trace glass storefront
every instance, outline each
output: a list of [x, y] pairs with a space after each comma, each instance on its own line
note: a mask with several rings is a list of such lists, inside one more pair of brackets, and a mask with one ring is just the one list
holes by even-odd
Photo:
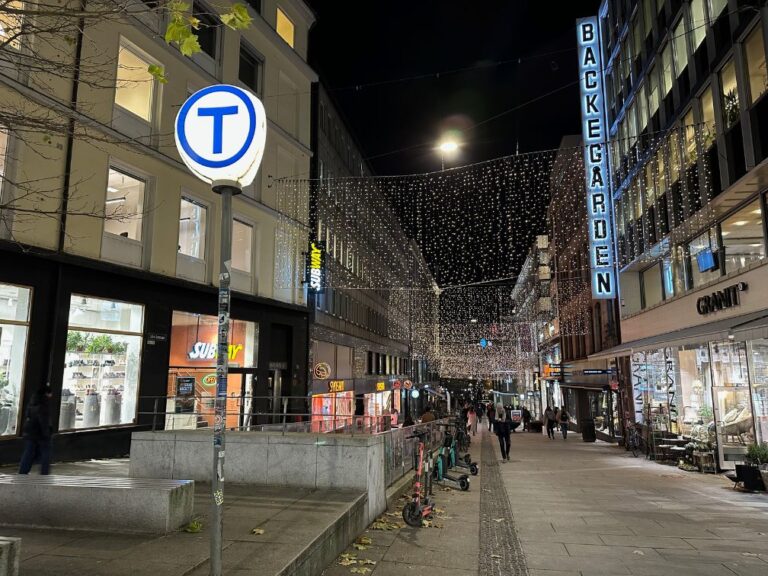
[[16, 435], [19, 431], [20, 409], [23, 382], [31, 298], [32, 289], [8, 284], [0, 284], [0, 437]]
[[59, 427], [60, 431], [87, 429], [135, 423], [138, 398], [144, 316], [144, 307], [140, 305], [73, 294], [70, 303]]
[[[169, 414], [166, 419], [166, 429], [180, 429], [212, 426], [214, 402], [216, 390], [216, 365], [218, 321], [216, 317], [174, 310], [172, 318], [171, 343], [166, 410]], [[228, 375], [227, 390], [227, 417], [226, 424], [228, 428], [242, 427], [250, 425], [251, 402], [258, 344], [258, 323], [231, 319], [230, 324], [229, 369], [245, 369]], [[179, 392], [189, 385], [193, 390], [192, 394], [193, 409], [182, 408], [183, 395]]]
[[748, 341], [748, 361], [750, 368], [750, 378], [752, 386], [752, 402], [758, 442], [768, 442], [768, 340], [763, 339]]
[[719, 451], [723, 462], [741, 461], [746, 451], [746, 445], [754, 441], [755, 437], [753, 416], [752, 412], [745, 342], [724, 341], [710, 344], [710, 348], [713, 382], [712, 382], [714, 405]]
[[676, 438], [690, 442], [696, 451], [716, 451], [721, 468], [733, 468], [734, 464], [743, 460], [748, 445], [754, 442], [768, 440], [768, 339], [745, 342], [730, 340], [654, 350], [634, 354], [632, 358], [632, 374], [644, 376], [635, 383], [635, 391], [642, 403], [642, 421], [664, 440]]
[[338, 429], [348, 428], [352, 423], [354, 415], [355, 401], [354, 391], [346, 391], [336, 393], [318, 394], [312, 395], [312, 432], [331, 432]]

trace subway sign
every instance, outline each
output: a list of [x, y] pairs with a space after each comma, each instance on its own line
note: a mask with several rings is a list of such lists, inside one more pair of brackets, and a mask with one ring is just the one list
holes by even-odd
[[309, 289], [311, 292], [318, 293], [323, 292], [324, 286], [325, 262], [325, 253], [322, 243], [313, 240], [310, 244], [307, 259], [307, 273]]
[[590, 254], [592, 294], [594, 299], [610, 299], [616, 297], [616, 274], [614, 269], [611, 221], [612, 205], [609, 189], [607, 133], [604, 111], [601, 56], [597, 17], [589, 17], [577, 20], [581, 107], [584, 145]]

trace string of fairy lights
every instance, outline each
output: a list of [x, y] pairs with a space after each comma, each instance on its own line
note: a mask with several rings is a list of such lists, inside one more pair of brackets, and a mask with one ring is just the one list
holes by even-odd
[[[275, 280], [281, 289], [302, 290], [303, 266], [284, 263], [303, 261], [311, 211], [317, 215], [312, 235], [326, 252], [325, 284], [329, 290], [357, 294], [356, 298], [386, 311], [386, 331], [391, 338], [412, 342], [415, 357], [427, 359], [443, 377], [489, 377], [523, 371], [535, 355], [537, 331], [548, 316], [558, 314], [561, 335], [589, 334], [591, 328], [590, 311], [592, 304], [587, 253], [586, 197], [582, 146], [515, 155], [439, 172], [399, 176], [310, 180], [278, 179], [273, 185], [279, 219]], [[610, 143], [614, 190], [620, 191], [613, 208], [617, 258], [620, 263], [676, 258], [673, 243], [689, 239], [711, 215], [713, 153], [711, 131], [705, 123], [656, 134], [648, 134]], [[512, 293], [537, 235], [550, 236], [547, 265], [555, 286], [549, 311], [525, 304]]]

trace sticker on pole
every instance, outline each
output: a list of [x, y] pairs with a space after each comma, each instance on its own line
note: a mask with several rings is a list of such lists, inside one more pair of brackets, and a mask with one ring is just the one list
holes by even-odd
[[261, 101], [249, 91], [235, 86], [222, 84], [205, 87], [191, 95], [184, 103], [178, 113], [175, 124], [175, 137], [177, 148], [182, 159], [195, 176], [209, 184], [219, 181], [227, 181], [243, 187], [252, 184], [262, 159], [266, 137], [266, 114]]

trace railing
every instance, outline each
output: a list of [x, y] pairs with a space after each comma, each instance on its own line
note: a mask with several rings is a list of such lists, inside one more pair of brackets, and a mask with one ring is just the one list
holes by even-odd
[[426, 449], [430, 450], [442, 445], [444, 434], [448, 421], [447, 419], [401, 428], [397, 428], [381, 433], [385, 440], [385, 475], [386, 485], [390, 486], [409, 472], [414, 469], [415, 455], [418, 443], [414, 438], [408, 439], [416, 431], [424, 430], [429, 433], [425, 438]]
[[[321, 433], [378, 434], [401, 426], [403, 416], [398, 414], [354, 415], [355, 401], [345, 398], [336, 411], [319, 410], [313, 411], [308, 408], [312, 398], [304, 397], [279, 397], [227, 395], [225, 422], [227, 431], [267, 431]], [[139, 411], [139, 415], [143, 421], [152, 420], [152, 430], [191, 430], [212, 428], [214, 420], [214, 395], [172, 396], [142, 397], [139, 404], [146, 407], [150, 402], [153, 407], [151, 411]]]

